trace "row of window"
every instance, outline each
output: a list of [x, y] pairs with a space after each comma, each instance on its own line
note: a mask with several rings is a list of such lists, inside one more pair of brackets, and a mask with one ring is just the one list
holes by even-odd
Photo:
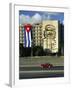
[[41, 26], [33, 26], [32, 29], [41, 29], [43, 27]]
[[33, 35], [33, 38], [42, 38], [42, 35]]
[[37, 32], [33, 32], [32, 35], [42, 35], [42, 32], [38, 33], [39, 32], [35, 33]]
[[42, 30], [33, 30], [32, 33], [42, 33]]
[[42, 44], [44, 42], [40, 42], [36, 41], [32, 43], [36, 44], [39, 43], [37, 44]]
[[[34, 43], [33, 41], [33, 45], [43, 45], [43, 43], [37, 42]], [[19, 43], [24, 44], [24, 41], [19, 41]]]

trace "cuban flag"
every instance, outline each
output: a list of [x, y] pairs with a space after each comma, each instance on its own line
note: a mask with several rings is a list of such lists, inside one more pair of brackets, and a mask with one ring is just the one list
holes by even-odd
[[25, 25], [24, 26], [24, 47], [31, 47], [31, 25], [29, 24]]

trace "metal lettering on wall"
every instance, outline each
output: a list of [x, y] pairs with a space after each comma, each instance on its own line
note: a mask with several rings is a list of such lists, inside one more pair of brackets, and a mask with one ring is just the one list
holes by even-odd
[[50, 49], [52, 53], [53, 52], [54, 52], [56, 48], [56, 30], [55, 26], [51, 24], [47, 24], [45, 27], [44, 34], [44, 42], [46, 45], [46, 49]]

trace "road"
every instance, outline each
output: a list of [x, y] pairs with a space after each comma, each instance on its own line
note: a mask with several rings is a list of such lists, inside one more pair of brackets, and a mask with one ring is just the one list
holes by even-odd
[[44, 63], [50, 63], [54, 65], [55, 66], [63, 66], [64, 64], [64, 57], [62, 56], [58, 57], [54, 56], [37, 56], [35, 57], [20, 57], [19, 60], [19, 65], [36, 65]]
[[29, 78], [27, 79], [32, 78], [42, 78], [55, 77], [64, 77], [64, 67], [62, 66], [55, 66], [49, 69], [48, 68], [44, 69], [40, 67], [20, 67], [20, 71], [19, 75], [20, 77], [18, 78], [22, 79], [26, 79]]
[[47, 70], [64, 70], [64, 66], [53, 66], [53, 67], [49, 69], [50, 68], [44, 68], [37, 66], [39, 67], [34, 66], [36, 67], [30, 67], [32, 66], [28, 67], [20, 67], [19, 70], [22, 71], [34, 71]]
[[43, 78], [56, 77], [64, 77], [64, 71], [62, 70], [55, 70], [57, 71], [54, 70], [50, 71], [52, 70], [47, 71], [49, 70], [46, 70], [42, 71], [20, 71], [19, 76], [20, 79], [24, 79], [35, 78]]
[[[20, 58], [19, 67], [19, 78], [22, 79], [37, 78], [42, 78], [57, 77], [64, 77], [64, 57], [62, 56], [63, 57], [59, 57], [45, 56], [46, 57], [42, 56], [40, 57], [27, 57], [23, 58], [25, 57]], [[42, 68], [41, 65], [43, 63], [49, 63], [53, 64], [53, 67], [49, 69], [47, 68]]]

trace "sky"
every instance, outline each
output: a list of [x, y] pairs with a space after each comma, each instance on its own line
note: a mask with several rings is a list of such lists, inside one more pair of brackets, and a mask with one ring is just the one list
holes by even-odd
[[64, 13], [58, 12], [50, 12], [46, 11], [48, 12], [44, 11], [30, 11], [20, 10], [19, 13], [19, 24], [27, 24], [25, 23], [33, 24], [42, 22], [42, 20], [56, 20], [60, 21], [60, 23], [64, 24]]

